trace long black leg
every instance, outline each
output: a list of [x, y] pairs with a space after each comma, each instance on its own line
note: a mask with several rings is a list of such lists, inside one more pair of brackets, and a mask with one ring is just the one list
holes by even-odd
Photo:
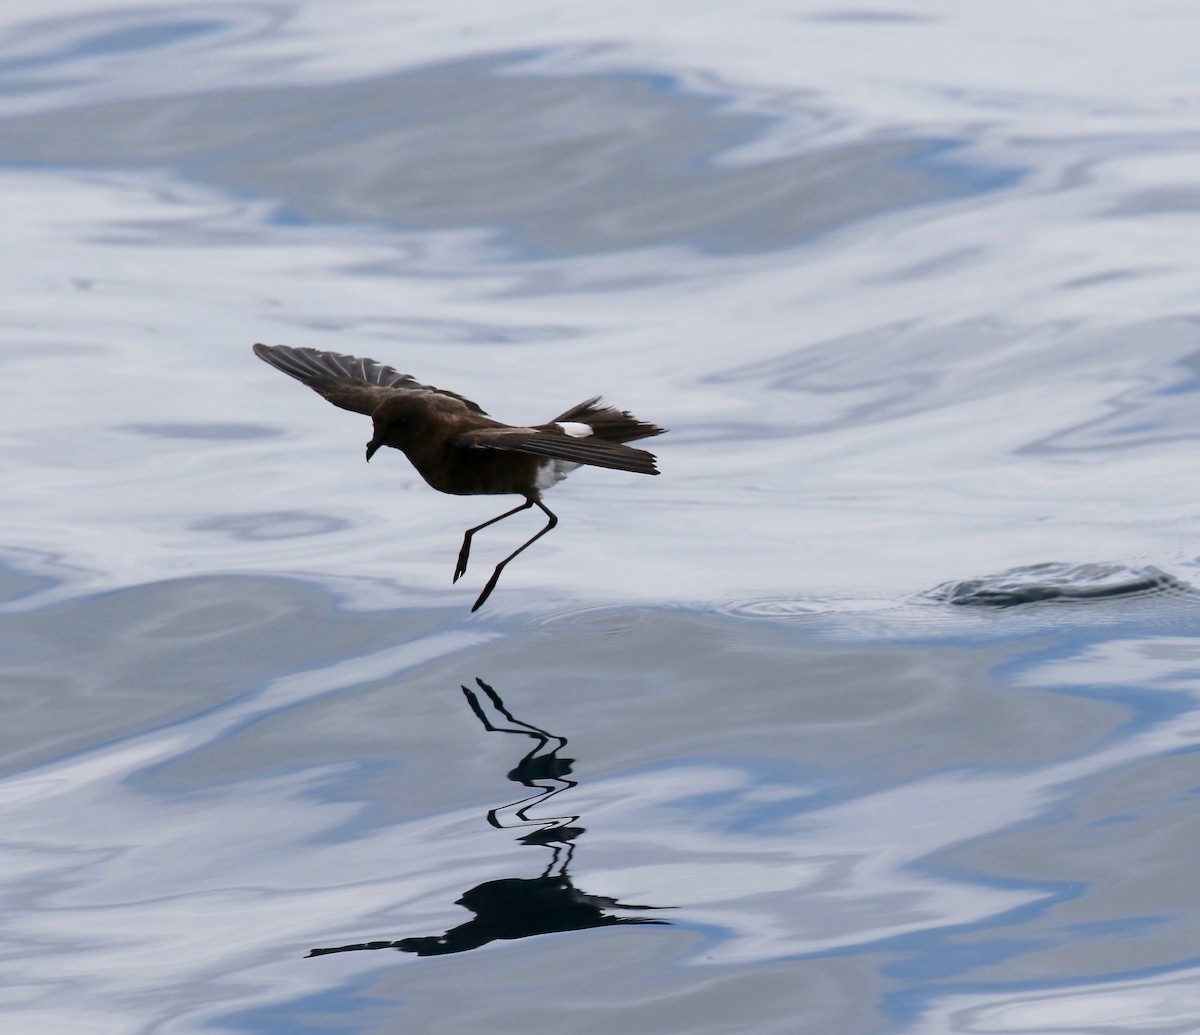
[[539, 531], [499, 563], [482, 592], [471, 609], [473, 612], [479, 609], [494, 589], [505, 566], [528, 547], [556, 526], [558, 520], [556, 515], [552, 512], [538, 499], [530, 499], [527, 504], [535, 504], [548, 516], [548, 523]]
[[516, 513], [533, 506], [535, 501], [527, 497], [526, 502], [504, 513], [466, 531], [464, 537], [452, 582], [456, 582], [466, 571], [472, 538], [475, 533]]

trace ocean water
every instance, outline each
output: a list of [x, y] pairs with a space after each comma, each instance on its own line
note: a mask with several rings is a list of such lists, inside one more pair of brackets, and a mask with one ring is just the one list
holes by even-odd
[[[0, 516], [0, 919], [5, 935], [0, 1031], [54, 1033], [576, 1032], [1069, 1035], [1200, 1032], [1200, 464], [1200, 248], [1200, 11], [1181, 3], [691, 3], [126, 3], [12, 0], [0, 12], [0, 430], [6, 490]], [[482, 610], [469, 611], [493, 564], [539, 527], [527, 513], [480, 533], [466, 577], [450, 582], [462, 532], [517, 501], [433, 493], [397, 453], [361, 462], [370, 426], [257, 361], [255, 340], [367, 355], [476, 400], [500, 421], [535, 424], [596, 393], [671, 431], [654, 442], [661, 478], [584, 468], [546, 496], [561, 524], [513, 563]]]

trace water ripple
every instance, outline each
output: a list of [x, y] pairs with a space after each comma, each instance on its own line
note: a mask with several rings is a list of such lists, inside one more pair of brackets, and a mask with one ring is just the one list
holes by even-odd
[[732, 599], [714, 603], [711, 609], [717, 613], [734, 617], [757, 619], [809, 619], [848, 614], [868, 613], [892, 610], [899, 606], [895, 601], [874, 598], [825, 600], [784, 597], [762, 597], [758, 598]]
[[1033, 603], [1055, 601], [1072, 603], [1162, 595], [1193, 597], [1198, 593], [1191, 585], [1152, 565], [1132, 568], [1117, 564], [1073, 564], [1050, 562], [1014, 568], [994, 575], [941, 584], [924, 595], [929, 599], [960, 606], [995, 607], [1001, 608]]
[[299, 510], [217, 515], [192, 522], [191, 526], [194, 530], [223, 532], [235, 539], [246, 541], [283, 539], [330, 534], [351, 527], [351, 522], [334, 516]]

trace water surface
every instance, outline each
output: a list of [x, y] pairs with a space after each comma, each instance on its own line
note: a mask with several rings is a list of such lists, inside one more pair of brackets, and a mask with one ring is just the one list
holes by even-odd
[[[796, 5], [637, 12], [621, 4], [468, 6], [20, 3], [0, 12], [0, 182], [7, 246], [0, 254], [0, 405], [8, 492], [0, 523], [0, 783], [8, 972], [0, 1009], [4, 1030], [131, 1032], [525, 1032], [546, 1022], [579, 1032], [1184, 1032], [1200, 1027], [1196, 987], [1197, 475], [1196, 14], [1171, 5]], [[537, 423], [598, 392], [672, 432], [655, 442], [662, 478], [585, 469], [547, 497], [562, 522], [509, 569], [483, 611], [468, 612], [493, 563], [535, 529], [521, 515], [482, 533], [466, 578], [450, 583], [461, 532], [511, 503], [432, 493], [397, 454], [361, 463], [369, 427], [255, 360], [248, 346], [259, 339], [368, 355], [477, 400], [500, 420]]]

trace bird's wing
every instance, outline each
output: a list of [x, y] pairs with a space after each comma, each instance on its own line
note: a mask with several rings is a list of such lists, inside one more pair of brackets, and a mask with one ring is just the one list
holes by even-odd
[[465, 448], [497, 449], [531, 454], [589, 465], [652, 475], [658, 475], [654, 455], [643, 450], [590, 437], [578, 438], [559, 432], [544, 431], [534, 428], [488, 428], [467, 432], [457, 437], [453, 444]]
[[396, 391], [425, 391], [456, 400], [472, 413], [483, 415], [484, 411], [475, 403], [456, 393], [419, 383], [413, 377], [370, 359], [301, 347], [255, 344], [252, 349], [262, 360], [312, 388], [333, 404], [345, 409], [370, 415], [383, 400]]

